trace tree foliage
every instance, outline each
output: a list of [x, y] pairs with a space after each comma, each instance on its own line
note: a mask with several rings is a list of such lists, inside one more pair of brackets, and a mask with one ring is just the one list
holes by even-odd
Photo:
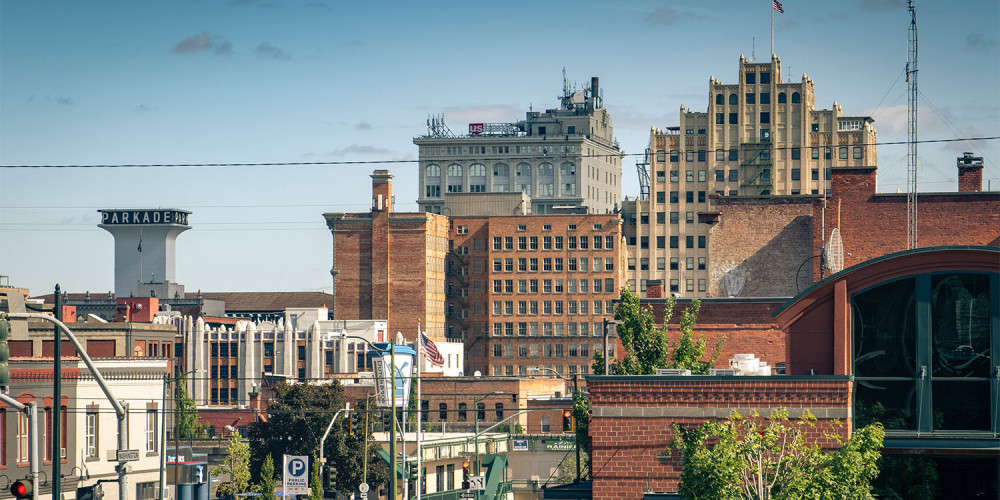
[[176, 414], [177, 424], [176, 422], [178, 436], [182, 439], [192, 439], [207, 436], [208, 423], [199, 423], [198, 411], [195, 401], [189, 397], [186, 391], [186, 386], [185, 379], [182, 378], [176, 382], [175, 395]]
[[[583, 392], [578, 391], [573, 394], [573, 407], [572, 412], [574, 420], [576, 424], [575, 432], [576, 444], [581, 451], [581, 467], [582, 473], [585, 477], [590, 469], [590, 457], [591, 449], [589, 435], [589, 421], [590, 407], [589, 402]], [[575, 474], [575, 457], [573, 464]]]
[[243, 441], [239, 431], [233, 431], [227, 444], [226, 457], [220, 464], [214, 467], [210, 471], [213, 476], [228, 475], [230, 481], [221, 483], [218, 488], [218, 494], [223, 495], [235, 495], [249, 491], [251, 475], [249, 467], [250, 451], [249, 445]]
[[[256, 422], [248, 426], [248, 436], [252, 442], [251, 470], [260, 471], [266, 456], [279, 457], [284, 454], [297, 455], [311, 455], [319, 446], [319, 442], [336, 411], [343, 409], [345, 400], [342, 386], [336, 382], [328, 385], [290, 384], [280, 383], [273, 387], [274, 396], [268, 403], [269, 419], [265, 422]], [[343, 414], [338, 418], [325, 443], [324, 455], [328, 466], [337, 468], [338, 474], [338, 487], [341, 492], [348, 493], [357, 489], [361, 482], [367, 482], [373, 487], [388, 481], [388, 469], [381, 461], [377, 453], [379, 445], [372, 440], [371, 432], [365, 428], [366, 403], [362, 401], [347, 417]], [[363, 466], [366, 453], [368, 458], [367, 477], [363, 477]], [[368, 439], [367, 451], [365, 445], [366, 435]]]
[[312, 459], [312, 464], [310, 474], [310, 493], [307, 497], [311, 500], [322, 500], [324, 497], [324, 493], [322, 481], [321, 465], [318, 458], [318, 455], [313, 454]]
[[[679, 323], [680, 337], [676, 343], [670, 343], [668, 336], [668, 325], [672, 317], [676, 302], [673, 296], [666, 298], [662, 327], [657, 326], [650, 306], [642, 306], [638, 295], [623, 286], [615, 312], [615, 319], [620, 322], [616, 330], [626, 353], [622, 360], [612, 363], [609, 372], [620, 375], [637, 375], [652, 374], [659, 368], [689, 369], [696, 374], [706, 374], [720, 355], [725, 338], [719, 340], [709, 360], [704, 360], [707, 350], [707, 341], [704, 334], [695, 339], [694, 330], [700, 308], [700, 301], [696, 299], [683, 311]], [[594, 357], [593, 372], [599, 374], [604, 373], [604, 354], [597, 351]]]
[[790, 423], [787, 410], [778, 409], [766, 420], [753, 411], [747, 418], [735, 412], [725, 421], [709, 421], [698, 427], [685, 429], [674, 423], [672, 447], [681, 453], [683, 468], [680, 479], [679, 493], [686, 498], [714, 500], [731, 499], [763, 500], [770, 499], [873, 499], [871, 483], [878, 474], [878, 462], [885, 432], [880, 424], [874, 424], [857, 430], [849, 440], [844, 443], [837, 434], [827, 434], [827, 438], [840, 445], [837, 451], [825, 451], [817, 444], [808, 444], [804, 434], [815, 426], [815, 417], [808, 412], [799, 420]]
[[275, 500], [275, 493], [277, 482], [275, 478], [274, 462], [271, 455], [267, 454], [263, 461], [259, 476], [260, 479], [257, 484], [253, 489], [261, 494], [260, 500]]

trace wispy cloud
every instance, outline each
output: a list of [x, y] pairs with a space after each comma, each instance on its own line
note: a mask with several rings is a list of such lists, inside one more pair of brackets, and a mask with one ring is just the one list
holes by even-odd
[[332, 152], [333, 156], [350, 155], [377, 155], [388, 156], [393, 153], [391, 150], [368, 145], [363, 145], [353, 144], [343, 148], [337, 149]]
[[40, 98], [34, 95], [30, 95], [27, 99], [28, 102], [40, 102], [49, 104], [53, 104], [65, 106], [71, 106], [75, 105], [75, 101], [72, 98], [64, 96], [45, 96]]
[[702, 20], [708, 17], [687, 11], [680, 11], [676, 9], [665, 7], [661, 7], [646, 14], [644, 21], [648, 24], [656, 26], [671, 26], [681, 21], [688, 19]]
[[906, 8], [906, 2], [902, 0], [864, 0], [860, 3], [862, 9], [874, 12], [880, 12], [901, 11]]
[[523, 110], [516, 106], [510, 105], [485, 105], [483, 106], [453, 107], [444, 108], [444, 112], [447, 122], [451, 128], [463, 123], [497, 123], [512, 122], [522, 118]]
[[973, 33], [966, 36], [965, 43], [967, 47], [976, 52], [985, 53], [994, 50], [998, 47], [998, 41], [994, 39], [988, 38], [982, 33]]
[[258, 57], [268, 58], [287, 61], [292, 59], [288, 52], [266, 42], [261, 42], [254, 50]]
[[364, 122], [360, 122], [355, 125], [355, 129], [360, 130], [367, 131], [372, 129], [372, 125], [370, 123]]
[[186, 54], [204, 52], [211, 52], [217, 55], [228, 55], [232, 53], [232, 44], [228, 41], [218, 36], [203, 32], [185, 39], [177, 43], [172, 51], [176, 53]]

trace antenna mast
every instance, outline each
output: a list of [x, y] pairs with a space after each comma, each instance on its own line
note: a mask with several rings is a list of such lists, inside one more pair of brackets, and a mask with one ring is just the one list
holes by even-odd
[[908, 126], [907, 177], [907, 249], [912, 249], [918, 247], [917, 186], [917, 155], [918, 133], [917, 108], [918, 108], [917, 65], [918, 44], [915, 8], [912, 0], [908, 0], [908, 10], [911, 15], [911, 22], [908, 31], [907, 65], [906, 70], [908, 86]]

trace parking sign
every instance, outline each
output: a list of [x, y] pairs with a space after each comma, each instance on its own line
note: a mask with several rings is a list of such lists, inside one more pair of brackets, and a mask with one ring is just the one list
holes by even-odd
[[283, 491], [285, 495], [297, 494], [307, 494], [309, 478], [308, 456], [300, 456], [284, 455], [283, 480]]

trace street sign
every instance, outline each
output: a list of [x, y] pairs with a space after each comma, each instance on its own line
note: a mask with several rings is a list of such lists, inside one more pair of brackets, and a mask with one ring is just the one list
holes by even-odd
[[359, 491], [362, 493], [366, 493], [370, 490], [370, 486], [365, 482], [364, 482], [359, 485]]
[[485, 476], [469, 476], [469, 482], [470, 486], [469, 489], [474, 490], [485, 490]]
[[475, 498], [476, 494], [477, 493], [471, 492], [461, 492], [459, 496], [462, 498]]
[[284, 455], [283, 465], [283, 490], [285, 494], [308, 494], [309, 487], [308, 482], [308, 456], [300, 456]]
[[138, 461], [140, 458], [140, 454], [139, 450], [117, 450], [117, 462], [125, 462]]

